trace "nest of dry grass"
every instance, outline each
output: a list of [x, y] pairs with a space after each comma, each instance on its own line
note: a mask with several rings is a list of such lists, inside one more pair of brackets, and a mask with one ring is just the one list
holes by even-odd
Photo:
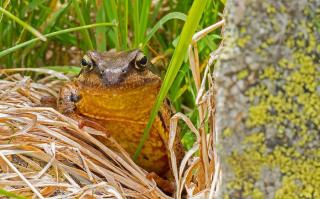
[[[176, 165], [174, 153], [170, 150], [177, 190], [174, 196], [167, 195], [160, 190], [153, 180], [146, 179], [146, 172], [134, 163], [129, 156], [115, 141], [112, 137], [106, 137], [114, 146], [112, 151], [92, 136], [102, 132], [88, 127], [80, 128], [77, 122], [63, 115], [52, 108], [43, 106], [40, 101], [43, 96], [53, 96], [57, 97], [59, 89], [63, 83], [68, 77], [50, 70], [38, 69], [2, 69], [0, 75], [0, 188], [26, 197], [47, 198], [174, 198], [180, 198], [185, 195], [191, 198], [213, 197], [217, 191], [218, 174], [217, 169], [217, 159], [214, 149], [214, 117], [212, 84], [208, 89], [202, 89], [198, 97], [199, 105], [207, 117], [205, 118], [210, 124], [210, 134], [202, 134], [203, 128], [196, 129], [188, 118], [180, 113], [175, 115], [171, 120], [170, 138], [169, 143], [173, 144], [178, 120], [182, 118], [196, 135], [198, 140], [186, 155], [178, 169]], [[17, 72], [31, 70], [37, 74], [42, 73], [36, 82], [28, 76], [24, 76]], [[201, 149], [204, 143], [208, 152], [197, 157], [195, 153]], [[205, 154], [207, 162], [203, 161]]]

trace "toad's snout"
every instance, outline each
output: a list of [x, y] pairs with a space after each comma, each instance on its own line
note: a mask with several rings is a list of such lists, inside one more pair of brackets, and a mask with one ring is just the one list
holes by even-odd
[[121, 83], [124, 79], [127, 73], [127, 68], [125, 67], [121, 68], [116, 68], [106, 69], [102, 72], [102, 76], [103, 82], [107, 85], [113, 85]]

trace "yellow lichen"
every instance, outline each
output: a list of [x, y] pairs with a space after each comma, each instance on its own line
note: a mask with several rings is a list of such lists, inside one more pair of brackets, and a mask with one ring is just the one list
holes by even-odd
[[[250, 24], [250, 20], [246, 19], [239, 27], [236, 44], [240, 47], [257, 54], [258, 59], [255, 64], [259, 64], [259, 72], [243, 69], [235, 75], [238, 80], [249, 78], [254, 74], [258, 76], [256, 81], [244, 93], [248, 100], [246, 110], [248, 112], [246, 118], [242, 118], [246, 126], [245, 131], [239, 133], [238, 129], [226, 128], [223, 134], [225, 139], [234, 138], [233, 134], [242, 138], [235, 141], [242, 146], [239, 150], [233, 149], [231, 155], [225, 158], [234, 176], [226, 185], [227, 192], [223, 197], [232, 198], [238, 198], [240, 194], [245, 198], [266, 198], [265, 192], [256, 183], [280, 181], [279, 185], [275, 186], [273, 197], [277, 199], [296, 198], [320, 198], [320, 151], [315, 142], [319, 139], [320, 117], [320, 79], [319, 60], [320, 46], [318, 42], [320, 33], [316, 33], [316, 26], [309, 19], [314, 17], [308, 16], [293, 20], [289, 17], [284, 30], [280, 20], [273, 13], [283, 13], [290, 16], [289, 8], [280, 3], [280, 7], [270, 3], [263, 2], [263, 7], [270, 18], [266, 19], [272, 27], [272, 34], [260, 40], [256, 45], [248, 33], [251, 27], [257, 24]], [[279, 52], [279, 59], [271, 60], [267, 64], [258, 60], [269, 60], [270, 52], [275, 49], [274, 44], [283, 47], [285, 53]], [[273, 180], [267, 175], [262, 175], [266, 170], [271, 172], [278, 171]], [[280, 34], [283, 30], [287, 31], [282, 40], [277, 40], [275, 35]], [[309, 15], [310, 8], [306, 6], [304, 14]], [[264, 24], [258, 24], [262, 28]], [[253, 60], [254, 55], [250, 55]]]

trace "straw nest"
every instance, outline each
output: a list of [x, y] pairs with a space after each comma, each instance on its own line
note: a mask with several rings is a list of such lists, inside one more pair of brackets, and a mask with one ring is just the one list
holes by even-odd
[[[44, 106], [40, 99], [45, 96], [58, 96], [59, 89], [68, 78], [64, 75], [50, 70], [40, 69], [1, 69], [0, 74], [0, 180], [0, 188], [28, 198], [140, 198], [180, 198], [186, 196], [190, 198], [200, 198], [212, 196], [216, 193], [218, 175], [214, 168], [218, 166], [215, 161], [214, 141], [213, 98], [212, 85], [207, 89], [203, 88], [198, 95], [197, 101], [202, 110], [207, 110], [201, 114], [206, 115], [203, 122], [209, 124], [209, 134], [205, 134], [203, 125], [198, 129], [182, 114], [178, 113], [171, 119], [169, 144], [172, 146], [176, 131], [178, 120], [183, 119], [195, 134], [198, 140], [187, 153], [179, 168], [177, 168], [172, 148], [170, 148], [171, 158], [177, 189], [176, 193], [172, 196], [167, 195], [158, 188], [153, 180], [147, 179], [145, 171], [134, 163], [128, 155], [115, 141], [111, 136], [106, 138], [115, 146], [109, 149], [92, 136], [102, 132], [88, 127], [79, 128], [78, 123], [60, 113], [53, 108]], [[195, 154], [205, 143], [208, 153], [200, 153], [200, 156]], [[21, 70], [25, 74], [35, 74], [36, 78], [22, 75]]]

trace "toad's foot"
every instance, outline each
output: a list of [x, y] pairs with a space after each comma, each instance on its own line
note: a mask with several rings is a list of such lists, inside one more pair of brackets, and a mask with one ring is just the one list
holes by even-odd
[[149, 172], [151, 173], [148, 173], [146, 177], [150, 180], [153, 179], [161, 190], [165, 191], [164, 192], [172, 194], [175, 190], [175, 187], [174, 182], [169, 181], [164, 179], [154, 172]]

